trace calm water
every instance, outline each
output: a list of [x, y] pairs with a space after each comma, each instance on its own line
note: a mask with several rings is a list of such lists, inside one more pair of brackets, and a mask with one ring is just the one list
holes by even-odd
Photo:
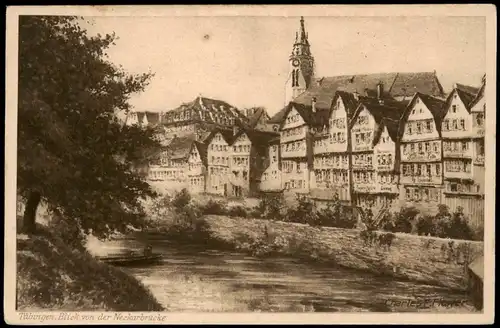
[[[286, 258], [274, 258], [262, 259], [235, 252], [208, 250], [193, 246], [180, 246], [165, 242], [153, 242], [154, 251], [162, 253], [165, 257], [161, 263], [146, 267], [125, 269], [149, 287], [160, 302], [170, 311], [223, 311], [242, 312], [251, 311], [274, 312], [330, 312], [373, 311], [377, 312], [396, 311], [416, 311], [415, 306], [405, 306], [394, 302], [404, 300], [415, 300], [424, 298], [428, 301], [443, 299], [448, 302], [454, 302], [465, 299], [465, 295], [459, 292], [451, 293], [443, 288], [407, 282], [398, 282], [341, 268], [333, 268], [302, 263], [297, 260]], [[459, 307], [455, 305], [447, 309], [455, 308], [455, 312], [469, 309], [469, 305]], [[129, 247], [133, 247], [132, 241], [124, 241]], [[135, 247], [141, 246], [134, 242]]]

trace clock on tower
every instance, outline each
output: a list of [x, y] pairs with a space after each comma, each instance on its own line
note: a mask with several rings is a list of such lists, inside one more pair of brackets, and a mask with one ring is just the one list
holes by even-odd
[[298, 67], [300, 63], [298, 59], [294, 59], [292, 62], [292, 64], [294, 67]]

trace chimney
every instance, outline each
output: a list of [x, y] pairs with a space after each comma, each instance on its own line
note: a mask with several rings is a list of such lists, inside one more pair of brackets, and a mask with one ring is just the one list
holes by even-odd
[[377, 85], [377, 97], [380, 101], [382, 99], [384, 90], [383, 91], [383, 86], [382, 82], [379, 82]]
[[457, 89], [458, 88], [457, 83], [454, 83], [453, 85], [453, 89]]
[[360, 100], [359, 99], [359, 94], [356, 90], [355, 92], [354, 90], [353, 95], [356, 101]]
[[312, 112], [315, 113], [316, 111], [316, 97], [313, 97], [312, 100], [312, 106], [311, 104], [312, 108]]
[[233, 136], [234, 136], [238, 133], [238, 129], [237, 125], [234, 125], [233, 128]]

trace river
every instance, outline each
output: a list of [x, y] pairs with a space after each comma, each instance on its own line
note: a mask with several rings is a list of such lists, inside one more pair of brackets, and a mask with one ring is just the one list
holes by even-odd
[[[165, 258], [158, 264], [146, 267], [122, 268], [144, 283], [161, 303], [170, 311], [211, 312], [246, 312], [251, 311], [274, 312], [351, 312], [355, 311], [386, 312], [417, 311], [417, 299], [447, 305], [432, 307], [443, 309], [447, 312], [468, 312], [472, 310], [469, 304], [458, 305], [454, 302], [462, 302], [466, 297], [462, 292], [451, 292], [444, 288], [394, 280], [342, 268], [335, 268], [303, 263], [292, 258], [258, 258], [235, 252], [204, 249], [199, 246], [178, 245], [163, 241], [154, 241], [153, 246], [154, 251], [162, 253]], [[125, 244], [127, 248], [142, 247], [137, 241], [128, 240], [114, 243]], [[409, 305], [408, 300], [414, 303]]]

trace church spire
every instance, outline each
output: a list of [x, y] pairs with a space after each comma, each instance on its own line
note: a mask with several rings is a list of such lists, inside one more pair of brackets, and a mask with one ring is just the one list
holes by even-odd
[[310, 45], [308, 39], [308, 34], [305, 29], [304, 17], [302, 16], [301, 15], [300, 22], [300, 27], [298, 32], [296, 32], [296, 36], [292, 52], [292, 56], [303, 55], [310, 55]]
[[305, 17], [301, 16], [300, 23], [300, 38], [297, 43], [308, 44], [308, 40], [306, 31], [305, 30], [304, 18]]
[[305, 28], [304, 17], [301, 15], [300, 22], [300, 27], [295, 34], [295, 40], [293, 46], [292, 52], [289, 57], [290, 67], [289, 76], [286, 83], [285, 100], [285, 104], [296, 97], [310, 87], [314, 78], [314, 59], [311, 53], [308, 39], [308, 35]]

